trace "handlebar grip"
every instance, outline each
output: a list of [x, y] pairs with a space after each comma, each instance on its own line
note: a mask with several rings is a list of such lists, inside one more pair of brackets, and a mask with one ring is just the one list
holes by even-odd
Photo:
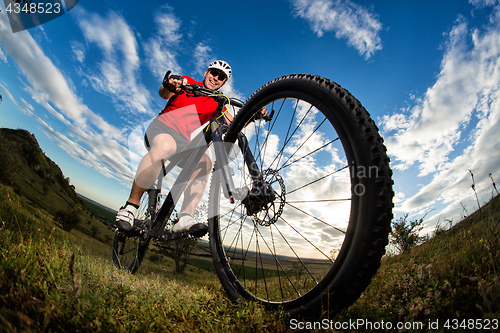
[[[169, 91], [172, 91], [169, 89], [168, 84], [170, 79], [180, 80], [181, 82], [184, 78], [182, 76], [178, 75], [169, 75], [171, 74], [171, 70], [168, 70], [165, 75], [162, 83], [163, 87]], [[184, 86], [181, 86], [181, 90], [185, 90]], [[176, 93], [177, 92], [173, 91], [172, 92]]]
[[240, 108], [242, 107], [244, 103], [240, 100], [239, 99], [235, 99], [231, 98], [230, 100], [232, 105], [236, 107], [240, 107]]
[[181, 80], [181, 82], [184, 78], [180, 75], [172, 75], [168, 78], [170, 79], [170, 78], [178, 80]]
[[162, 82], [163, 87], [167, 88], [168, 86], [168, 82], [171, 71], [169, 69], [166, 73]]

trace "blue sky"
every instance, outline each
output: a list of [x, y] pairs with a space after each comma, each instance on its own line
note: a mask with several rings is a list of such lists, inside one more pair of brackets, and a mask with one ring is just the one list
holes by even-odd
[[466, 209], [470, 214], [477, 206], [468, 169], [474, 172], [479, 199], [483, 203], [491, 198], [493, 189], [489, 174], [500, 180], [500, 97], [500, 5], [498, 0], [378, 1], [293, 0], [238, 2], [230, 1], [181, 3], [167, 1], [123, 2], [83, 0], [70, 12], [41, 26], [13, 34], [4, 7], [0, 5], [0, 70], [0, 126], [12, 128], [22, 128], [34, 133], [45, 153], [58, 164], [80, 193], [116, 209], [126, 200], [135, 169], [134, 164], [141, 155], [138, 126], [152, 119], [165, 104], [157, 93], [164, 73], [168, 69], [200, 79], [209, 61], [220, 58], [227, 60], [232, 66], [234, 76], [224, 89], [227, 94], [245, 99], [266, 82], [283, 75], [294, 73], [318, 74], [339, 83], [360, 100], [376, 121], [386, 142], [394, 171], [396, 216], [427, 217], [427, 231], [446, 219], [458, 222]]

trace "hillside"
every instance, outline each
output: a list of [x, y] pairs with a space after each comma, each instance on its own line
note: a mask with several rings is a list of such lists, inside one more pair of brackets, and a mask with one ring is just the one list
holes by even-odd
[[42, 152], [35, 137], [25, 130], [15, 130], [4, 128], [0, 128], [0, 179], [0, 183], [12, 187], [16, 194], [27, 199], [32, 206], [40, 208], [52, 215], [60, 227], [68, 231], [75, 228], [89, 235], [100, 238], [102, 242], [110, 243], [112, 239], [112, 230], [110, 226], [109, 216], [90, 210], [91, 205], [89, 201], [83, 200], [76, 194], [75, 189], [69, 182], [59, 167]]
[[[0, 129], [0, 153], [4, 158], [0, 159], [0, 302], [0, 332], [77, 332], [161, 332], [209, 330], [214, 332], [255, 331], [274, 332], [283, 330], [283, 323], [277, 314], [267, 312], [256, 304], [234, 304], [228, 300], [215, 275], [209, 267], [199, 268], [190, 265], [181, 275], [175, 273], [173, 260], [152, 247], [138, 273], [134, 275], [116, 269], [111, 262], [111, 249], [113, 230], [108, 224], [113, 215], [100, 205], [77, 196], [57, 165], [44, 155], [33, 136], [24, 130]], [[80, 222], [65, 229], [60, 217], [67, 216]], [[207, 261], [198, 259], [200, 267], [206, 266]]]
[[32, 202], [53, 213], [65, 206], [73, 206], [80, 203], [75, 193], [57, 165], [43, 154], [35, 137], [28, 132], [23, 130], [14, 130], [3, 128], [0, 131], [0, 165], [0, 182], [15, 188], [17, 193], [30, 199]]

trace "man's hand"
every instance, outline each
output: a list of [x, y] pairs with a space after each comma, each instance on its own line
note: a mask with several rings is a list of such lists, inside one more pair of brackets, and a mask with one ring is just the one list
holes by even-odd
[[261, 119], [268, 115], [268, 111], [265, 105], [264, 107], [262, 107], [258, 114], [259, 119]]
[[187, 85], [187, 79], [180, 76], [174, 75], [172, 75], [168, 80], [166, 87], [167, 90], [174, 93], [175, 94], [179, 94], [183, 92], [182, 87], [186, 85]]
[[187, 85], [187, 80], [181, 76], [175, 75], [170, 75], [171, 71], [169, 69], [166, 73], [161, 86], [159, 90], [159, 95], [165, 99], [169, 99], [176, 94], [182, 93], [182, 86]]
[[266, 106], [264, 106], [254, 115], [253, 120], [266, 119], [264, 118], [268, 115], [268, 111], [266, 107]]

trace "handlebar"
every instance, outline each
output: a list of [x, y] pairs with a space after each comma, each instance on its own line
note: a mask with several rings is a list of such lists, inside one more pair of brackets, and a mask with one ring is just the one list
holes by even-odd
[[[214, 98], [222, 106], [229, 103], [234, 106], [242, 108], [244, 102], [238, 99], [234, 98], [230, 98], [220, 92], [216, 91], [215, 92], [203, 86], [196, 84], [191, 85], [183, 85], [180, 87], [182, 91], [192, 93], [196, 96], [205, 96]], [[168, 89], [168, 82], [171, 78], [182, 81], [183, 77], [179, 75], [170, 75], [171, 71], [169, 69], [166, 73], [162, 83], [165, 88], [170, 91], [172, 91]], [[271, 121], [274, 114], [274, 110], [272, 109], [270, 114], [266, 116], [256, 116], [252, 119], [255, 120], [262, 119], [266, 121]]]
[[[183, 85], [180, 87], [182, 91], [186, 91], [187, 92], [192, 93], [196, 96], [205, 96], [214, 98], [218, 102], [222, 103], [223, 106], [229, 101], [230, 104], [236, 107], [242, 107], [244, 103], [240, 100], [235, 98], [230, 98], [224, 95], [223, 93], [216, 91], [215, 92], [203, 86], [196, 84], [191, 85]], [[178, 75], [170, 75], [171, 71], [169, 70], [165, 75], [162, 83], [165, 88], [170, 91], [172, 91], [168, 89], [168, 81], [172, 78], [178, 80], [183, 80], [183, 77]]]

